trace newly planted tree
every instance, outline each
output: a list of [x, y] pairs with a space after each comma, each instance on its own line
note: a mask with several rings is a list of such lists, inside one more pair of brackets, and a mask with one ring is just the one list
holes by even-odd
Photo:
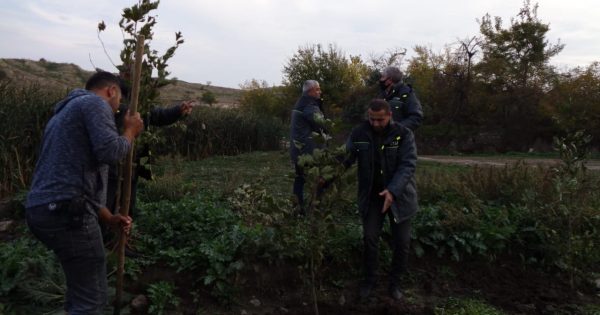
[[[346, 174], [346, 168], [342, 162], [346, 154], [345, 146], [331, 149], [325, 146], [331, 137], [323, 132], [317, 133], [313, 131], [313, 138], [324, 146], [322, 149], [315, 149], [312, 154], [306, 154], [299, 157], [298, 165], [303, 168], [309, 192], [306, 224], [310, 232], [307, 239], [308, 261], [307, 267], [310, 274], [310, 282], [313, 299], [315, 314], [319, 314], [318, 301], [318, 293], [320, 288], [322, 264], [326, 250], [327, 239], [335, 229], [340, 228], [337, 221], [340, 215], [342, 201], [343, 199], [340, 193], [345, 185], [349, 184], [351, 180]], [[329, 129], [333, 127], [331, 121], [323, 119], [320, 123]]]

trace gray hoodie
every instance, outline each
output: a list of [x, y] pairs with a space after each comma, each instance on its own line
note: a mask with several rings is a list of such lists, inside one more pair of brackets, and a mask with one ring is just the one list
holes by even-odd
[[124, 158], [131, 147], [126, 138], [119, 136], [115, 124], [114, 115], [109, 104], [100, 97], [92, 92], [81, 89], [75, 89], [67, 97], [55, 106], [54, 116], [50, 119], [45, 129], [39, 158], [34, 173], [31, 188], [27, 197], [26, 206], [28, 208], [54, 202], [70, 200], [77, 196], [83, 195], [90, 203], [92, 212], [97, 212], [106, 202], [106, 191], [108, 164], [113, 164]]

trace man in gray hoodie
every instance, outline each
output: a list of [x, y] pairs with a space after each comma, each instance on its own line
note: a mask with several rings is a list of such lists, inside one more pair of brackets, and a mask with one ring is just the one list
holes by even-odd
[[102, 314], [107, 301], [107, 288], [105, 252], [99, 225], [99, 221], [115, 228], [120, 228], [127, 232], [131, 224], [131, 218], [111, 213], [106, 207], [106, 197], [108, 165], [116, 163], [125, 157], [134, 139], [144, 128], [139, 114], [125, 116], [123, 136], [119, 136], [113, 116], [121, 101], [121, 80], [108, 72], [97, 72], [86, 82], [86, 89], [74, 89], [67, 97], [56, 105], [54, 115], [48, 123], [44, 132], [40, 155], [34, 173], [31, 188], [26, 201], [26, 212], [29, 228], [37, 238], [57, 255], [65, 274], [67, 285], [64, 309], [69, 315], [88, 314]]

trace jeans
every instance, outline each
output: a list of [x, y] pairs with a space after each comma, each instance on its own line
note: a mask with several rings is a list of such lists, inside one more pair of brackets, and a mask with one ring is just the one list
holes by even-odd
[[64, 308], [69, 315], [91, 315], [102, 314], [107, 301], [107, 281], [105, 252], [99, 225], [97, 219], [90, 214], [86, 215], [81, 226], [76, 228], [69, 227], [69, 215], [59, 207], [51, 204], [29, 208], [27, 210], [27, 221], [29, 228], [36, 238], [57, 255], [65, 275], [67, 287]]
[[364, 248], [363, 261], [364, 281], [366, 285], [374, 285], [376, 281], [376, 274], [378, 267], [378, 246], [382, 228], [386, 216], [388, 216], [391, 225], [392, 243], [391, 242], [393, 252], [392, 263], [389, 276], [390, 286], [393, 287], [399, 286], [400, 276], [407, 271], [409, 249], [410, 245], [410, 241], [411, 227], [410, 220], [406, 220], [399, 223], [395, 223], [390, 209], [386, 213], [382, 214], [383, 198], [373, 195], [368, 212], [363, 218], [363, 234]]

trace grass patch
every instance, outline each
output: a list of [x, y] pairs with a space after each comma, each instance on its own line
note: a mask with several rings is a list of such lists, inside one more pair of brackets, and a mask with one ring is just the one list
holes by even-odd
[[461, 299], [463, 298], [449, 298], [444, 305], [436, 307], [434, 314], [439, 315], [501, 315], [506, 314], [480, 300], [469, 298]]
[[244, 183], [252, 183], [259, 177], [264, 177], [264, 184], [271, 194], [278, 196], [283, 196], [291, 194], [293, 179], [293, 168], [287, 152], [275, 151], [269, 152], [256, 152], [234, 156], [227, 156], [213, 157], [198, 161], [188, 162], [182, 164], [181, 172], [185, 174], [185, 180], [197, 183], [197, 189], [209, 190], [224, 194], [230, 194], [237, 188]]

